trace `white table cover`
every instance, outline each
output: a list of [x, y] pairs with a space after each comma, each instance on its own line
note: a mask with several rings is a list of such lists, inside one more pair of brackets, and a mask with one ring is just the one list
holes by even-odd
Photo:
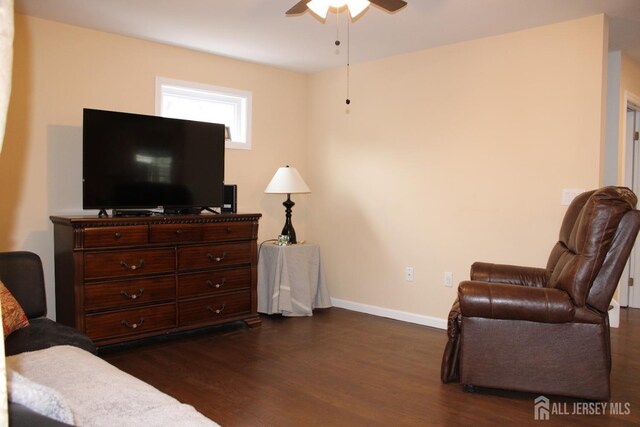
[[311, 316], [313, 308], [327, 308], [332, 306], [322, 266], [319, 246], [314, 244], [301, 244], [282, 246], [266, 243], [260, 249], [258, 265], [258, 312], [269, 314], [280, 313], [285, 316]]

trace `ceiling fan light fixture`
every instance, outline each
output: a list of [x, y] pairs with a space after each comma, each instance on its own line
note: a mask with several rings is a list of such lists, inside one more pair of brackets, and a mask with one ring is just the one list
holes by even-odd
[[355, 18], [361, 14], [371, 3], [367, 0], [345, 0], [348, 7], [351, 17]]
[[330, 8], [334, 8], [338, 10], [346, 5], [352, 18], [355, 18], [363, 12], [371, 3], [367, 0], [311, 0], [306, 5], [312, 12], [324, 19], [326, 19], [326, 17]]
[[324, 19], [326, 18], [329, 8], [330, 4], [329, 0], [312, 0], [307, 3], [307, 7], [314, 13]]

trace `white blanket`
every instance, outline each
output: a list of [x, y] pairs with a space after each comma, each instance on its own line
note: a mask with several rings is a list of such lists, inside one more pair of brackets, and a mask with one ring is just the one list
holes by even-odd
[[21, 404], [31, 409], [35, 412], [61, 422], [73, 425], [74, 421], [73, 413], [63, 397], [56, 391], [41, 384], [35, 383], [24, 377], [14, 370], [9, 369], [7, 373], [8, 393], [8, 399], [12, 402]]
[[[55, 390], [65, 403], [53, 402], [55, 408], [68, 406], [71, 410], [75, 426], [138, 426], [142, 427], [159, 426], [217, 426], [217, 424], [202, 415], [189, 405], [183, 404], [146, 383], [122, 371], [90, 353], [72, 346], [58, 346], [47, 349], [24, 353], [6, 358], [8, 372], [15, 371], [32, 382]], [[29, 400], [35, 401], [41, 398], [17, 401], [38, 412], [38, 408], [29, 406]], [[9, 394], [20, 393], [24, 394], [24, 390], [11, 390], [11, 381]]]

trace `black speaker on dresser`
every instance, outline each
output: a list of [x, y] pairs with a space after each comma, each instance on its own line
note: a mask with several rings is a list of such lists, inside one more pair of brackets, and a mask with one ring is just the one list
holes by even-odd
[[224, 203], [222, 207], [222, 212], [227, 213], [237, 213], [237, 185], [224, 185]]

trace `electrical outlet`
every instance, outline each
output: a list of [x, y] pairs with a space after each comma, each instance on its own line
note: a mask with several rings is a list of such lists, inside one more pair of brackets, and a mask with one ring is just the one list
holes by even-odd
[[406, 281], [412, 282], [414, 279], [414, 271], [413, 267], [406, 267], [405, 272], [405, 277]]
[[453, 277], [452, 272], [445, 272], [444, 275], [444, 285], [447, 287], [452, 287], [453, 281]]
[[574, 198], [585, 191], [584, 189], [563, 189], [561, 205], [566, 206], [570, 205]]

